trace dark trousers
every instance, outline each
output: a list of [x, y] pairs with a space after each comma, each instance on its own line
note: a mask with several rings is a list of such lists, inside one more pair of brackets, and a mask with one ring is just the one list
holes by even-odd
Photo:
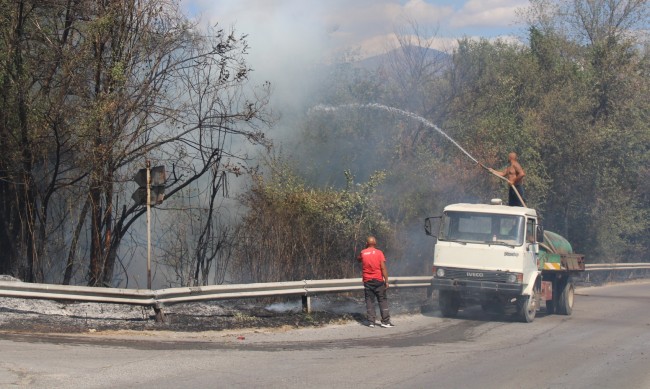
[[376, 319], [375, 300], [376, 299], [379, 305], [382, 320], [382, 323], [390, 323], [390, 317], [386, 295], [386, 287], [383, 281], [377, 280], [371, 280], [364, 283], [364, 290], [367, 313], [367, 320], [372, 323], [374, 323]]
[[[508, 205], [511, 206], [523, 206], [517, 195], [513, 189], [511, 185], [509, 189], [508, 201]], [[519, 193], [523, 201], [525, 202], [526, 200], [525, 198], [523, 185], [519, 184], [514, 186], [515, 187]]]

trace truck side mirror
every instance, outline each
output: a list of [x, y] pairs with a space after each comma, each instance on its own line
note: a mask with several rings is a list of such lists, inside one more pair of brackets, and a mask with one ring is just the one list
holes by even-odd
[[442, 217], [440, 216], [434, 216], [436, 217], [431, 217], [425, 218], [425, 231], [426, 235], [431, 236], [433, 236], [434, 235], [432, 229], [432, 219], [439, 219]]
[[433, 235], [432, 234], [431, 229], [431, 219], [429, 218], [425, 218], [425, 234], [429, 236]]

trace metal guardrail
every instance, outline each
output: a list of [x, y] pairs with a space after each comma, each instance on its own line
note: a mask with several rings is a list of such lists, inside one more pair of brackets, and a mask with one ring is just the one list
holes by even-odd
[[643, 277], [648, 277], [648, 270], [650, 270], [650, 263], [615, 263], [613, 264], [590, 264], [586, 265], [586, 270], [581, 277], [581, 281], [587, 285], [596, 284], [609, 281], [620, 281]]
[[586, 264], [585, 267], [587, 271], [606, 271], [629, 270], [641, 270], [646, 269], [646, 270], [650, 269], [650, 263], [614, 263], [612, 264]]
[[[147, 306], [158, 308], [180, 303], [239, 298], [285, 296], [291, 295], [310, 296], [327, 293], [336, 293], [362, 290], [363, 286], [359, 278], [352, 279], [322, 280], [310, 280], [283, 282], [225, 285], [173, 288], [157, 290], [137, 289], [125, 289], [26, 283], [13, 281], [0, 281], [0, 297], [26, 298], [124, 304]], [[390, 281], [390, 286], [400, 288], [429, 287], [431, 283], [431, 276], [421, 277], [393, 277]]]
[[[157, 290], [108, 288], [27, 283], [16, 281], [0, 281], [0, 297], [27, 298], [72, 301], [137, 305], [153, 307], [159, 313], [162, 307], [182, 303], [227, 299], [284, 296], [302, 296], [304, 309], [309, 311], [309, 297], [320, 294], [350, 292], [363, 290], [363, 286], [359, 278], [352, 279], [316, 280], [245, 284], [222, 285], [175, 288]], [[410, 276], [406, 277], [391, 277], [389, 286], [397, 288], [426, 288], [431, 286], [431, 276]], [[586, 271], [614, 271], [650, 269], [650, 263], [619, 263], [615, 264], [586, 264]]]
[[155, 291], [143, 289], [95, 288], [97, 287], [60, 285], [48, 284], [26, 283], [18, 281], [0, 281], [0, 297], [28, 298], [58, 300], [66, 300], [82, 302], [116, 303], [123, 304], [149, 306], [155, 305]]

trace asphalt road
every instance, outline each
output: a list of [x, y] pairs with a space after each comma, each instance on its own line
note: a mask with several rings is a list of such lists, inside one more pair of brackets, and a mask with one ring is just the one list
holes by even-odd
[[534, 323], [526, 324], [499, 317], [487, 317], [478, 308], [461, 312], [459, 319], [443, 319], [436, 313], [394, 317], [395, 329], [368, 328], [356, 322], [317, 328], [235, 332], [173, 333], [100, 333], [84, 335], [37, 335], [0, 332], [0, 388], [124, 388], [139, 387], [172, 388], [246, 388], [255, 387], [280, 388], [540, 388], [650, 388], [650, 281], [624, 284], [578, 289], [572, 316], [546, 316], [540, 311]]

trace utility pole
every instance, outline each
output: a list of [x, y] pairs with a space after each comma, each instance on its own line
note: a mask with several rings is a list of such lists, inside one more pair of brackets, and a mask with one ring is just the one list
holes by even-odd
[[150, 169], [151, 165], [150, 160], [146, 160], [146, 180], [147, 184], [146, 203], [147, 225], [147, 287], [150, 291], [152, 289], [151, 268], [151, 198], [151, 173]]

